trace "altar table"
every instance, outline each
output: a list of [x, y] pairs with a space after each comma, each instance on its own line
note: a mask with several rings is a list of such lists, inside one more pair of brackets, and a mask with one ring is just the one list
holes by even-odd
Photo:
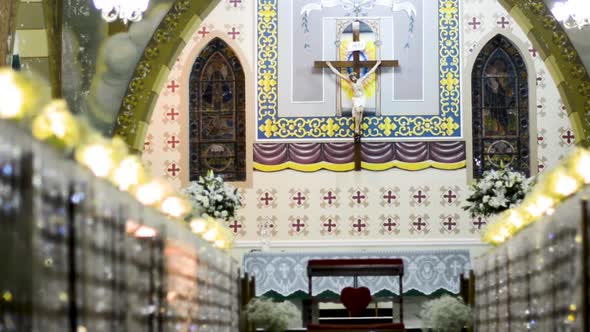
[[[308, 289], [307, 264], [310, 259], [335, 259], [400, 258], [404, 261], [404, 274], [403, 279], [404, 293], [415, 291], [427, 295], [442, 290], [456, 294], [460, 292], [459, 275], [470, 270], [470, 255], [468, 250], [424, 250], [422, 251], [401, 251], [318, 253], [286, 253], [252, 252], [244, 255], [243, 262], [244, 272], [256, 277], [256, 296], [261, 296], [272, 291], [282, 296], [287, 297], [297, 292], [307, 293]], [[388, 291], [398, 295], [399, 283], [398, 278], [380, 276], [358, 277], [358, 285], [368, 287], [373, 295], [381, 291]], [[353, 284], [352, 277], [327, 277], [313, 280], [313, 294], [317, 295], [328, 291], [339, 294], [342, 289]]]

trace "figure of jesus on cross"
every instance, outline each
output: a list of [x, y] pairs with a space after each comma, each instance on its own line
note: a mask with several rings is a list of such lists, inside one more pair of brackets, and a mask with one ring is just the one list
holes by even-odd
[[[361, 21], [355, 20], [352, 24], [352, 43], [349, 51], [352, 56], [352, 61], [314, 61], [314, 68], [329, 68], [339, 77], [350, 85], [352, 92], [352, 112], [354, 127], [355, 159], [355, 170], [360, 171], [362, 159], [361, 146], [363, 112], [366, 106], [366, 99], [365, 88], [363, 85], [364, 81], [380, 67], [398, 67], [398, 60], [373, 60], [361, 61], [361, 52], [363, 52], [365, 43], [360, 40], [360, 29]], [[352, 71], [348, 77], [341, 73], [339, 69], [351, 67]], [[361, 76], [362, 69], [371, 67], [368, 72]]]
[[354, 121], [354, 131], [356, 136], [361, 136], [361, 127], [364, 109], [366, 101], [363, 83], [365, 79], [375, 72], [377, 68], [381, 65], [381, 61], [379, 59], [374, 66], [367, 73], [360, 78], [357, 73], [353, 71], [348, 77], [344, 75], [332, 65], [330, 61], [326, 62], [329, 67], [332, 71], [334, 73], [349, 84], [353, 92], [352, 101], [353, 106], [352, 109], [352, 114]]

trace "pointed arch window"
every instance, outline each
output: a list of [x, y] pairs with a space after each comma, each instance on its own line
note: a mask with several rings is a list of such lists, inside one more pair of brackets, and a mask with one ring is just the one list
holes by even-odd
[[190, 180], [197, 180], [199, 176], [206, 174], [208, 170], [212, 170], [226, 181], [244, 181], [246, 177], [245, 159], [245, 80], [242, 65], [233, 51], [222, 39], [215, 38], [204, 48], [197, 58], [191, 70], [189, 85], [190, 91]]
[[507, 38], [501, 35], [497, 35], [484, 46], [475, 63], [472, 74], [472, 97], [473, 169], [474, 177], [478, 178], [487, 170], [497, 169], [503, 165], [530, 177], [529, 115], [529, 93], [527, 68], [522, 57], [519, 52]]

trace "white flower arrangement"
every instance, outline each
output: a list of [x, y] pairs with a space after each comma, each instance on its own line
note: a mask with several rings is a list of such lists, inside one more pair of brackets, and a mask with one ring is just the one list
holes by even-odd
[[423, 331], [427, 331], [432, 330], [438, 332], [460, 332], [467, 325], [471, 324], [472, 320], [472, 310], [459, 298], [454, 297], [447, 295], [445, 295], [437, 299], [431, 300], [423, 304], [420, 316], [422, 318], [423, 326]]
[[300, 315], [299, 311], [295, 305], [288, 301], [277, 303], [265, 298], [255, 298], [248, 303], [246, 310], [247, 320], [257, 327], [262, 328], [269, 332], [284, 332], [294, 320]]
[[466, 200], [469, 204], [463, 208], [471, 213], [472, 216], [480, 215], [487, 217], [493, 215], [514, 207], [521, 203], [525, 196], [529, 191], [535, 178], [527, 178], [519, 172], [515, 172], [505, 168], [498, 169], [484, 172], [483, 177], [472, 184], [470, 188], [471, 194]]
[[222, 178], [214, 175], [213, 171], [209, 171], [205, 177], [199, 177], [199, 181], [192, 181], [188, 187], [181, 190], [190, 199], [194, 209], [203, 215], [228, 221], [234, 218], [238, 209], [241, 205], [240, 196], [237, 189], [225, 184]]

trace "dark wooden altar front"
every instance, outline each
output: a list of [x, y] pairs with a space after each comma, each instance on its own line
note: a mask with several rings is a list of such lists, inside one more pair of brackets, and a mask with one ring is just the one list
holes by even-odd
[[[404, 331], [403, 316], [403, 280], [404, 268], [402, 259], [327, 259], [325, 260], [310, 260], [307, 267], [308, 283], [308, 303], [311, 307], [307, 311], [307, 331]], [[358, 276], [390, 276], [399, 278], [399, 322], [396, 322], [392, 316], [392, 323], [382, 324], [319, 324], [318, 318], [311, 308], [314, 302], [312, 284], [313, 277], [353, 277], [353, 287], [358, 287]], [[395, 304], [395, 296], [392, 300], [392, 305]]]

